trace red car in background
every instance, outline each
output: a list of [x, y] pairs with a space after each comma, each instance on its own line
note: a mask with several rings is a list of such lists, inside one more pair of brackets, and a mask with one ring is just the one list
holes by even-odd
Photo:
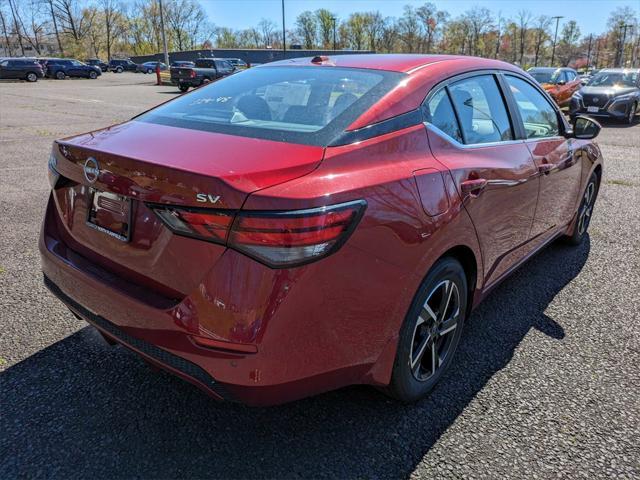
[[602, 175], [600, 148], [590, 140], [600, 132], [598, 123], [581, 116], [570, 126], [552, 101], [530, 76], [505, 62], [468, 57], [411, 55], [347, 55], [289, 60], [249, 69], [177, 98], [122, 124], [55, 142], [48, 165], [52, 189], [39, 243], [46, 286], [78, 316], [96, 327], [109, 341], [121, 343], [149, 361], [203, 388], [214, 397], [259, 405], [280, 403], [352, 384], [374, 384], [402, 401], [414, 401], [427, 395], [451, 364], [466, 319], [487, 293], [533, 254], [559, 237], [578, 245], [586, 234]]
[[582, 82], [575, 70], [570, 68], [560, 68], [534, 67], [526, 71], [535, 78], [560, 107], [568, 106], [572, 95], [582, 87]]

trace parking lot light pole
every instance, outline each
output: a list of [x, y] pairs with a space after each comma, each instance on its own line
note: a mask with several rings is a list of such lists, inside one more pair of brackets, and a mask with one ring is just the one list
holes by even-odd
[[559, 20], [565, 17], [561, 16], [555, 16], [551, 18], [556, 20], [556, 25], [554, 38], [552, 50], [551, 65], [549, 66], [554, 66], [555, 51], [557, 39], [559, 24]]
[[160, 18], [162, 38], [163, 42], [164, 56], [164, 61], [165, 65], [169, 66], [169, 60], [167, 42], [165, 31], [164, 20], [163, 7], [162, 0], [159, 0], [159, 4]]
[[283, 59], [286, 58], [286, 38], [285, 17], [285, 7], [284, 0], [281, 1], [282, 9], [282, 43], [283, 55]]

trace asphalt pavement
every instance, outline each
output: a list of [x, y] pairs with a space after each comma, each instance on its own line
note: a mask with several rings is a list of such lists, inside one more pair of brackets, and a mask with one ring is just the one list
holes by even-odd
[[413, 406], [400, 405], [368, 387], [353, 387], [277, 407], [257, 409], [229, 403], [216, 403], [193, 386], [162, 372], [156, 372], [123, 347], [109, 347], [93, 329], [75, 318], [43, 287], [36, 241], [49, 190], [45, 168], [53, 139], [99, 128], [124, 120], [179, 93], [175, 87], [154, 87], [152, 75], [106, 73], [97, 80], [0, 82], [0, 478], [409, 478], [640, 478], [640, 127], [607, 122], [598, 140], [605, 158], [605, 174], [587, 241], [577, 249], [554, 243], [526, 264], [492, 293], [466, 324], [455, 364], [429, 398]]

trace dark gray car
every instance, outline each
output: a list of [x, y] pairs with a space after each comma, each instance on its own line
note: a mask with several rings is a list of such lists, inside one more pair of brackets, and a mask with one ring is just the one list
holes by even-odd
[[589, 79], [589, 83], [572, 96], [570, 104], [570, 115], [574, 117], [580, 114], [587, 114], [592, 116], [607, 117], [622, 120], [630, 124], [634, 122], [636, 116], [640, 111], [640, 69], [603, 69]]

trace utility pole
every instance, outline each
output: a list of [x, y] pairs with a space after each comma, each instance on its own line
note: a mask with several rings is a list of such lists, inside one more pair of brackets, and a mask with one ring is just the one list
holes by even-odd
[[284, 0], [281, 1], [282, 9], [282, 38], [283, 56], [283, 60], [286, 56], [286, 38], [285, 17], [285, 7]]
[[631, 24], [620, 24], [620, 29], [624, 31], [623, 32], [621, 44], [620, 63], [619, 67], [624, 67], [625, 53], [626, 33], [628, 28], [632, 28], [634, 26]]
[[590, 65], [591, 55], [591, 50], [592, 44], [593, 34], [590, 34], [589, 39], [588, 49], [587, 60], [587, 72], [588, 70]]
[[333, 49], [335, 52], [336, 48], [336, 20], [337, 22], [336, 16], [334, 16], [332, 17], [333, 25]]
[[556, 25], [554, 38], [552, 50], [551, 65], [552, 66], [554, 65], [555, 51], [557, 39], [559, 24], [559, 20], [565, 17], [561, 16], [555, 16], [550, 18], [555, 19], [556, 19]]
[[169, 67], [169, 59], [167, 43], [165, 31], [163, 7], [162, 0], [159, 0], [160, 20], [163, 45], [164, 55], [164, 63]]

